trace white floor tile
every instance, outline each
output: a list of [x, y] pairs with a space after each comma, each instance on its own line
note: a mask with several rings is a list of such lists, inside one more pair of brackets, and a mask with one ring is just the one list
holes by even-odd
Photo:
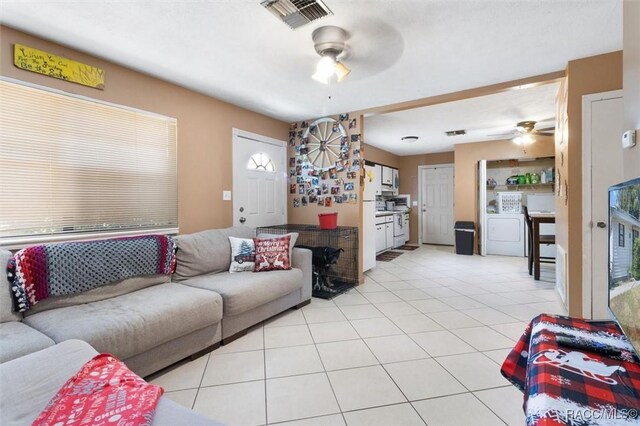
[[299, 420], [289, 421], [291, 422], [278, 423], [279, 426], [347, 426], [343, 418], [342, 414], [333, 414], [335, 415], [322, 416]]
[[304, 315], [308, 324], [319, 323], [331, 322], [342, 321], [347, 320], [337, 306], [333, 307], [317, 309], [305, 310]]
[[465, 386], [472, 391], [510, 385], [510, 383], [501, 375], [499, 366], [486, 356], [481, 353], [473, 353], [439, 357], [435, 360], [440, 364]]
[[502, 348], [504, 349], [499, 349], [487, 351], [486, 351], [481, 352], [490, 358], [500, 366], [502, 366], [503, 363], [510, 352], [512, 348]]
[[242, 426], [261, 425], [266, 423], [265, 402], [265, 388], [264, 381], [256, 381], [226, 385], [200, 388], [194, 406], [195, 411], [223, 424], [231, 426]]
[[296, 310], [290, 309], [270, 319], [265, 322], [264, 327], [285, 326], [297, 325], [301, 325], [306, 324], [305, 319], [301, 310]]
[[517, 304], [513, 300], [509, 299], [498, 294], [492, 293], [487, 293], [489, 294], [484, 294], [469, 296], [487, 306], [494, 307], [512, 305]]
[[398, 335], [394, 336], [388, 336], [365, 339], [366, 344], [376, 357], [381, 364], [427, 358], [430, 356], [410, 338], [405, 335]]
[[347, 320], [341, 322], [324, 323], [314, 324], [310, 324], [309, 328], [315, 343], [322, 343], [340, 341], [346, 340], [359, 339], [359, 335]]
[[523, 393], [513, 386], [504, 387], [474, 392], [477, 397], [506, 423], [510, 426], [520, 426], [525, 424], [525, 416], [523, 412]]
[[481, 308], [485, 307], [485, 305], [469, 297], [465, 296], [457, 296], [453, 297], [442, 297], [438, 299], [456, 309], [466, 309]]
[[461, 295], [450, 288], [446, 287], [440, 287], [438, 288], [429, 288], [422, 290], [424, 291], [429, 295], [435, 298], [439, 298], [459, 296]]
[[202, 386], [209, 386], [257, 380], [265, 379], [264, 368], [264, 350], [257, 351], [222, 354], [212, 353], [204, 375], [202, 381]]
[[367, 366], [378, 364], [377, 360], [372, 352], [362, 340], [349, 340], [349, 341], [325, 343], [316, 345], [326, 371], [334, 370], [358, 367]]
[[306, 346], [300, 346], [281, 348], [269, 349], [265, 351], [266, 377], [271, 378], [313, 373], [325, 371], [317, 351], [315, 345], [308, 345]]
[[200, 384], [209, 358], [208, 354], [195, 360], [182, 365], [169, 371], [154, 379], [150, 382], [164, 388], [167, 392], [187, 389], [198, 388]]
[[244, 336], [226, 345], [222, 346], [215, 350], [216, 354], [238, 352], [260, 350], [264, 348], [263, 327], [259, 326], [253, 328]]
[[340, 405], [342, 411], [347, 411], [405, 402], [405, 398], [386, 372], [380, 365], [369, 367], [352, 369], [329, 372], [328, 375]]
[[364, 293], [365, 298], [374, 304], [393, 302], [401, 301], [401, 299], [389, 291], [384, 292]]
[[491, 328], [506, 336], [515, 341], [519, 340], [526, 328], [527, 324], [523, 322], [515, 322], [517, 323], [501, 324], [491, 325]]
[[513, 323], [516, 319], [508, 315], [493, 308], [485, 307], [486, 308], [474, 309], [466, 309], [462, 311], [464, 313], [469, 316], [486, 325], [502, 324], [509, 323]]
[[432, 357], [466, 353], [474, 352], [477, 350], [447, 330], [441, 330], [443, 331], [438, 331], [410, 334], [410, 337], [417, 343]]
[[459, 311], [447, 311], [445, 312], [436, 312], [427, 314], [428, 317], [432, 319], [438, 323], [443, 327], [450, 330], [453, 329], [470, 327], [483, 325], [479, 322]]
[[305, 325], [299, 325], [295, 326], [289, 326], [265, 328], [264, 330], [265, 338], [265, 346], [267, 349], [271, 348], [304, 345], [312, 344], [313, 342], [311, 335], [307, 326]]
[[424, 426], [424, 422], [409, 403], [400, 404], [362, 410], [348, 412], [344, 414], [348, 426], [387, 426], [391, 425], [412, 426]]
[[413, 402], [413, 405], [425, 421], [430, 426], [458, 426], [463, 425], [486, 426], [494, 426], [503, 424], [499, 418], [471, 393], [463, 393], [465, 394], [454, 395], [421, 401]]
[[370, 281], [356, 287], [356, 290], [362, 294], [366, 293], [375, 292], [383, 292], [388, 290], [381, 285], [373, 281]]
[[482, 327], [460, 328], [462, 329], [450, 330], [456, 335], [479, 351], [485, 351], [497, 349], [512, 348], [516, 342], [510, 339], [490, 328], [486, 326], [480, 326]]
[[462, 385], [438, 363], [431, 359], [420, 360], [388, 364], [387, 363], [384, 367], [407, 398], [411, 401], [458, 393], [467, 391], [463, 385]]
[[403, 332], [390, 320], [386, 318], [373, 318], [371, 319], [352, 320], [351, 323], [358, 333], [362, 338], [386, 336], [398, 334], [403, 334]]
[[344, 294], [334, 298], [334, 303], [338, 306], [363, 305], [371, 303], [360, 293], [352, 290], [351, 292]]
[[348, 320], [358, 319], [375, 318], [384, 317], [384, 315], [372, 304], [365, 305], [343, 306], [339, 307]]
[[408, 315], [418, 314], [420, 312], [405, 301], [401, 301], [399, 302], [381, 303], [376, 305], [377, 309], [379, 309], [382, 313], [388, 317], [395, 317], [399, 316]]
[[436, 299], [428, 299], [426, 300], [422, 300], [410, 301], [409, 303], [421, 312], [424, 313], [430, 313], [447, 311], [451, 311], [452, 307]]
[[430, 331], [442, 330], [442, 327], [424, 314], [418, 314], [414, 315], [401, 316], [392, 318], [392, 321], [403, 331], [408, 334]]
[[274, 379], [268, 379], [266, 384], [267, 392], [267, 402], [268, 422], [272, 423], [337, 413], [341, 412], [325, 373], [314, 374]]
[[198, 390], [199, 389], [188, 389], [186, 390], [177, 391], [169, 392], [165, 392], [163, 395], [168, 398], [181, 405], [189, 409], [192, 409]]
[[391, 281], [393, 282], [389, 282], [381, 283], [381, 285], [390, 291], [407, 290], [411, 290], [416, 288], [414, 287], [408, 283], [403, 281]]
[[432, 298], [428, 294], [423, 291], [419, 289], [410, 289], [393, 291], [394, 294], [403, 300], [407, 301], [416, 300], [422, 300]]

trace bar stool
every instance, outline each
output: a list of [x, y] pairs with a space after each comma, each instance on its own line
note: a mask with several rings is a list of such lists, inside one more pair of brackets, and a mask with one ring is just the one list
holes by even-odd
[[[529, 275], [533, 275], [533, 266], [534, 262], [540, 263], [544, 263], [555, 264], [555, 257], [548, 257], [538, 256], [538, 259], [534, 259], [533, 254], [533, 230], [532, 221], [529, 215], [527, 206], [523, 206], [525, 219], [527, 224], [528, 234], [528, 269]], [[555, 244], [555, 235], [545, 235], [541, 234], [539, 237], [539, 245], [548, 245]]]

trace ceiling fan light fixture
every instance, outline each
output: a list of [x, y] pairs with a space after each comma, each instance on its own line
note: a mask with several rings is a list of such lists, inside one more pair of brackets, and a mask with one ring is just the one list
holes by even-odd
[[352, 71], [337, 59], [343, 52], [346, 46], [345, 42], [348, 37], [347, 32], [341, 28], [334, 26], [325, 26], [316, 29], [312, 34], [312, 38], [314, 42], [314, 47], [316, 51], [321, 57], [320, 61], [317, 63], [315, 73], [312, 77], [317, 81], [328, 84], [331, 80], [334, 75], [339, 83]]
[[531, 135], [526, 133], [521, 135], [520, 135], [513, 138], [512, 141], [517, 145], [524, 146], [529, 145], [535, 142], [535, 138]]
[[337, 61], [335, 65], [335, 73], [337, 77], [337, 81], [340, 82], [347, 76], [350, 74], [351, 70], [347, 67], [341, 62]]

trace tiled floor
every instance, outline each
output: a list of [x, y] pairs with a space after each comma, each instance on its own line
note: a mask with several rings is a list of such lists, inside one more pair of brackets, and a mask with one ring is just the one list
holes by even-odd
[[535, 282], [527, 275], [525, 258], [455, 256], [450, 248], [424, 246], [387, 263], [379, 262], [376, 269], [367, 274], [365, 284], [331, 301], [316, 299], [302, 310], [291, 310], [254, 328], [244, 337], [192, 362], [184, 364], [155, 378], [152, 382], [164, 386], [167, 396], [184, 405], [228, 425], [284, 424], [289, 425], [523, 425], [522, 394], [507, 382], [499, 372], [500, 364], [525, 327], [525, 321], [542, 312], [565, 313], [552, 284], [552, 268], [545, 271], [546, 282]]

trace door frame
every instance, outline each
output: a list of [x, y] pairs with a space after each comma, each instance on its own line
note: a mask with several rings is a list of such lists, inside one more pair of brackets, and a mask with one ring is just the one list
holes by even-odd
[[428, 169], [447, 168], [453, 168], [453, 181], [452, 185], [454, 193], [453, 206], [453, 210], [454, 218], [455, 220], [455, 163], [444, 163], [442, 164], [428, 165], [419, 165], [417, 169], [418, 169], [418, 225], [418, 244], [420, 245], [424, 244], [423, 239], [423, 235], [422, 230], [423, 226], [422, 221], [422, 185], [422, 170]]
[[583, 236], [582, 243], [582, 256], [583, 260], [582, 265], [582, 314], [584, 318], [592, 318], [593, 287], [592, 283], [591, 264], [592, 251], [591, 236], [593, 226], [591, 206], [592, 202], [592, 197], [591, 188], [592, 184], [591, 173], [592, 161], [591, 150], [592, 146], [591, 141], [591, 124], [592, 102], [623, 98], [623, 90], [615, 90], [606, 92], [584, 95], [582, 97], [582, 179], [583, 184], [582, 189], [582, 232]]
[[283, 201], [284, 223], [288, 223], [288, 211], [287, 170], [287, 143], [284, 141], [258, 134], [236, 128], [232, 128], [232, 198], [231, 202], [232, 206], [232, 226], [236, 226], [239, 218], [239, 213], [235, 207], [236, 198], [235, 195], [236, 191], [235, 182], [235, 170], [234, 170], [236, 151], [236, 144], [241, 143], [241, 139], [246, 139], [257, 142], [272, 145], [283, 148], [284, 159], [283, 160], [284, 170], [275, 172], [284, 174], [283, 177], [282, 189], [283, 193]]

